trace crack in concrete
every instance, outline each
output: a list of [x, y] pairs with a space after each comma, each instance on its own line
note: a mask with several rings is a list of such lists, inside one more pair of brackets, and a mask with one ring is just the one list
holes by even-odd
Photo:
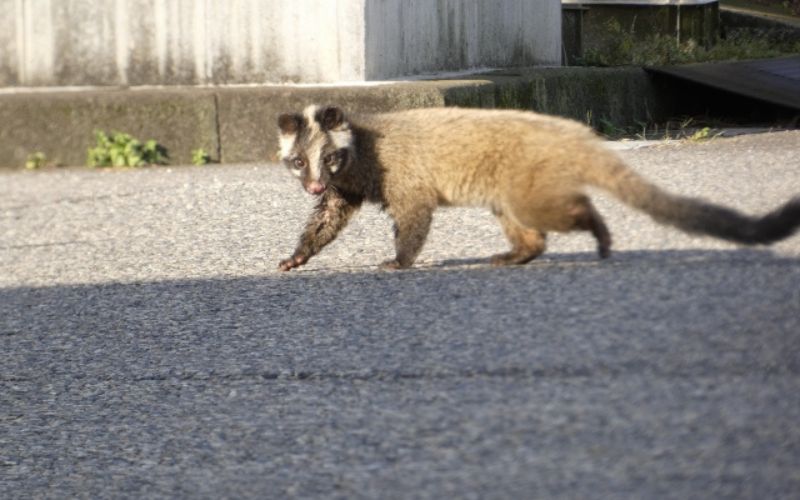
[[[577, 367], [560, 366], [539, 368], [507, 367], [493, 369], [416, 371], [392, 371], [376, 370], [331, 372], [307, 370], [286, 370], [232, 373], [177, 373], [151, 374], [131, 377], [113, 376], [93, 378], [84, 374], [74, 374], [60, 373], [59, 378], [69, 374], [73, 380], [91, 379], [95, 382], [209, 382], [218, 381], [233, 382], [250, 380], [300, 382], [329, 381], [395, 382], [407, 380], [496, 379], [569, 379], [614, 378], [643, 374], [664, 378], [685, 379], [701, 377], [720, 376], [730, 377], [800, 375], [800, 366], [764, 366], [722, 367], [715, 369], [688, 367], [684, 369], [665, 369], [636, 362], [631, 362], [610, 366], [605, 365]], [[54, 374], [48, 372], [47, 377], [32, 377], [0, 376], [0, 383], [38, 382], [46, 378], [50, 380]]]
[[216, 158], [217, 162], [221, 163], [223, 162], [222, 153], [222, 140], [220, 118], [219, 96], [215, 93], [213, 95], [214, 123], [215, 130], [216, 148]]
[[113, 241], [113, 238], [103, 238], [105, 239], [89, 240], [59, 241], [55, 242], [33, 243], [4, 246], [0, 246], [0, 251], [9, 250], [13, 250], [35, 248], [39, 248], [74, 245], [85, 245], [89, 246], [99, 242]]

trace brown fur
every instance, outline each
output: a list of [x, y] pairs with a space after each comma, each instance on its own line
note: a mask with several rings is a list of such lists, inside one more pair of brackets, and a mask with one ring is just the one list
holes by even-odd
[[[767, 244], [791, 235], [800, 224], [800, 197], [762, 218], [753, 218], [704, 201], [671, 195], [652, 185], [624, 165], [618, 155], [607, 149], [588, 127], [570, 120], [528, 112], [460, 109], [421, 109], [394, 113], [358, 116], [348, 119], [338, 108], [312, 109], [306, 112], [306, 123], [314, 116], [316, 121], [305, 129], [316, 129], [331, 162], [332, 134], [352, 139], [340, 149], [342, 159], [333, 173], [320, 166], [318, 176], [310, 166], [301, 175], [304, 186], [316, 195], [322, 185], [324, 192], [293, 256], [281, 262], [280, 269], [287, 270], [302, 264], [333, 239], [364, 200], [381, 204], [396, 222], [396, 257], [383, 266], [400, 269], [411, 266], [421, 250], [429, 230], [433, 212], [440, 205], [486, 206], [496, 215], [512, 247], [510, 251], [492, 258], [494, 264], [524, 264], [544, 252], [547, 232], [588, 231], [596, 238], [600, 257], [609, 257], [611, 242], [610, 232], [582, 188], [587, 184], [603, 188], [626, 203], [644, 211], [658, 221], [691, 232], [702, 233], [746, 244]], [[302, 115], [281, 115], [280, 122], [283, 161], [291, 168], [292, 158], [305, 157], [304, 144], [313, 143], [314, 137], [297, 132], [304, 130]]]

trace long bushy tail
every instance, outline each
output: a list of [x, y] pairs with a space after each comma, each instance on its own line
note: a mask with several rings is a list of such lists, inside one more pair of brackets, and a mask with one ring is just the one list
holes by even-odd
[[791, 235], [800, 227], [800, 196], [796, 196], [780, 207], [760, 217], [749, 216], [732, 209], [714, 204], [699, 199], [669, 194], [652, 184], [630, 169], [615, 155], [611, 154], [586, 169], [583, 176], [586, 183], [606, 190], [626, 203], [649, 214], [658, 222], [676, 227], [686, 232], [704, 234], [731, 241], [750, 245], [774, 243]]

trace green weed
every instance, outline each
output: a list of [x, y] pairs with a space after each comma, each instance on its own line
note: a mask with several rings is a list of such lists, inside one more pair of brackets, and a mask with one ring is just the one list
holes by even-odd
[[659, 34], [651, 35], [643, 38], [636, 37], [633, 27], [625, 30], [615, 18], [606, 22], [607, 42], [602, 49], [587, 49], [579, 64], [589, 66], [618, 66], [622, 65], [653, 66], [692, 63], [697, 62], [749, 59], [777, 57], [784, 55], [800, 53], [800, 43], [796, 41], [770, 40], [767, 36], [748, 30], [730, 30], [726, 37], [719, 40], [711, 47], [704, 47], [692, 39], [679, 42], [674, 36]]
[[201, 166], [207, 164], [211, 162], [211, 158], [209, 154], [202, 148], [198, 148], [191, 151], [191, 161], [193, 165]]
[[91, 167], [138, 167], [148, 165], [159, 165], [166, 164], [168, 156], [165, 148], [152, 139], [143, 143], [129, 134], [120, 132], [115, 132], [108, 134], [103, 131], [95, 130], [96, 145], [87, 150], [87, 165]]
[[47, 165], [47, 157], [42, 151], [38, 151], [29, 155], [28, 155], [24, 165], [26, 169], [38, 169], [46, 165]]

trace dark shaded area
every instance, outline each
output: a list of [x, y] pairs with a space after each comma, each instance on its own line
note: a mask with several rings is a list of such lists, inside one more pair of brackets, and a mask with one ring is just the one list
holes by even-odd
[[0, 496], [112, 497], [121, 495], [186, 497], [261, 496], [333, 498], [423, 497], [596, 497], [621, 498], [790, 497], [800, 486], [795, 472], [800, 466], [800, 401], [794, 396], [800, 387], [800, 262], [757, 250], [622, 252], [600, 263], [593, 253], [550, 255], [524, 267], [497, 269], [459, 261], [403, 272], [293, 273], [262, 277], [0, 289]]
[[[676, 94], [676, 104], [694, 109], [704, 108], [709, 113], [718, 116], [745, 117], [761, 120], [769, 118], [780, 119], [800, 115], [800, 56], [793, 57], [721, 63], [706, 63], [646, 68], [649, 72], [661, 77], [666, 77], [663, 89], [668, 89]], [[678, 81], [694, 84], [680, 88]]]
[[672, 110], [671, 115], [675, 117], [689, 116], [699, 118], [700, 122], [718, 123], [723, 126], [740, 125], [760, 125], [795, 128], [800, 120], [800, 111], [784, 106], [767, 102], [763, 100], [712, 87], [665, 74], [652, 74], [654, 87], [660, 89], [665, 99], [665, 106]]
[[[527, 266], [463, 268], [476, 261], [447, 261], [440, 265], [397, 272], [363, 272], [335, 274], [297, 271], [268, 277], [0, 289], [0, 336], [5, 357], [0, 369], [0, 380], [28, 380], [64, 376], [137, 379], [203, 374], [312, 372], [317, 374], [378, 371], [387, 375], [429, 370], [458, 373], [513, 361], [557, 363], [556, 358], [538, 358], [538, 340], [563, 342], [564, 320], [579, 332], [636, 336], [653, 320], [665, 321], [679, 329], [688, 318], [670, 307], [707, 299], [717, 304], [715, 294], [724, 292], [726, 301], [749, 308], [748, 296], [763, 303], [770, 293], [781, 299], [764, 305], [784, 315], [800, 306], [777, 287], [758, 289], [758, 268], [773, 265], [786, 269], [786, 279], [800, 272], [800, 261], [775, 257], [767, 250], [726, 251], [616, 252], [610, 260], [599, 260], [595, 253], [545, 255]], [[725, 326], [756, 331], [761, 318], [753, 317], [729, 325], [730, 318], [698, 311], [690, 327], [715, 333]], [[514, 326], [506, 332], [521, 349], [514, 348], [499, 357], [493, 332], [508, 320]], [[433, 363], [420, 351], [402, 347], [402, 339], [428, 342], [439, 336], [441, 342], [429, 354], [442, 358]], [[458, 354], [464, 340], [472, 338], [486, 348], [463, 352], [471, 356], [451, 363], [441, 360]], [[568, 311], [575, 308], [583, 311], [577, 322]], [[593, 358], [591, 362], [607, 367], [611, 361]], [[655, 359], [651, 369], [670, 370]], [[666, 306], [656, 317], [647, 315]], [[452, 341], [454, 349], [440, 349]], [[703, 372], [712, 365], [696, 365]], [[789, 317], [794, 323], [800, 324], [800, 317]], [[317, 350], [320, 341], [327, 347]], [[188, 349], [179, 355], [174, 350]]]

